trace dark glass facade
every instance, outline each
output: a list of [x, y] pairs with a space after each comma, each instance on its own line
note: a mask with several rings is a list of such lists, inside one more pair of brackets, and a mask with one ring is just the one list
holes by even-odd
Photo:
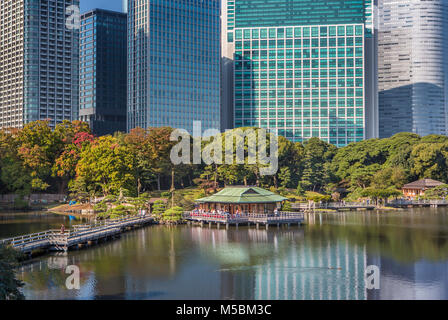
[[96, 9], [82, 15], [81, 19], [80, 62], [80, 120], [88, 122], [96, 135], [112, 134], [117, 131], [126, 132], [126, 102], [127, 56], [126, 51], [127, 21], [126, 14], [105, 10]]

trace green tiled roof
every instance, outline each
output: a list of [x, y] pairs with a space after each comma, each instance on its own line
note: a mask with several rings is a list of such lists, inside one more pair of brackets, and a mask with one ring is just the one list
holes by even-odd
[[267, 190], [257, 187], [228, 187], [213, 195], [205, 198], [198, 199], [195, 201], [202, 203], [236, 203], [240, 204], [255, 203], [274, 203], [281, 202], [288, 199]]

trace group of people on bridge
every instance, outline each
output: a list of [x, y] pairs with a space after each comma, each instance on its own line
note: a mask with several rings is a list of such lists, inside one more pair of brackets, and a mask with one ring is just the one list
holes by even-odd
[[[230, 212], [218, 209], [218, 210], [214, 209], [210, 211], [205, 210], [196, 208], [191, 213], [192, 216], [214, 217], [235, 218], [239, 218], [247, 215], [247, 213], [243, 213], [238, 209], [236, 210], [234, 214], [230, 213]], [[279, 212], [277, 208], [275, 208], [274, 211], [274, 216], [278, 216]]]
[[219, 210], [214, 209], [210, 211], [207, 211], [203, 209], [195, 209], [190, 213], [194, 216], [206, 216], [204, 217], [212, 216], [218, 216], [226, 218], [238, 218], [242, 216], [242, 213], [237, 209], [235, 213], [236, 214], [231, 214], [230, 212], [218, 209]]

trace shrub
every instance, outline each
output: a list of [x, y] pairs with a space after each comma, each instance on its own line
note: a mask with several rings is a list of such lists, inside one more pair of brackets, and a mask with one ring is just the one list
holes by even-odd
[[108, 208], [106, 203], [102, 201], [103, 202], [97, 203], [99, 204], [94, 205], [94, 210], [99, 212], [103, 212], [107, 211]]
[[122, 216], [128, 215], [132, 213], [132, 208], [122, 205], [118, 205], [107, 212], [112, 219], [117, 218], [124, 217]]
[[153, 208], [152, 213], [157, 215], [161, 215], [165, 212], [166, 208], [164, 201], [160, 200], [158, 200], [153, 204]]
[[288, 212], [292, 211], [292, 206], [290, 202], [288, 201], [286, 201], [282, 206], [281, 211]]
[[105, 212], [101, 212], [97, 214], [97, 218], [102, 219], [107, 219], [111, 216], [110, 215], [108, 212], [104, 211]]
[[117, 199], [118, 198], [114, 195], [109, 195], [105, 197], [102, 201], [103, 202], [115, 202]]
[[182, 207], [172, 207], [164, 212], [163, 215], [163, 220], [168, 221], [178, 221], [182, 219], [182, 215], [184, 211]]
[[28, 209], [29, 207], [28, 202], [26, 201], [21, 197], [16, 197], [14, 200], [14, 207], [15, 209], [19, 209], [23, 210], [24, 209]]
[[324, 195], [316, 192], [312, 192], [308, 191], [306, 194], [307, 200], [310, 200], [316, 203], [321, 202], [330, 202], [331, 200], [331, 196], [329, 195]]

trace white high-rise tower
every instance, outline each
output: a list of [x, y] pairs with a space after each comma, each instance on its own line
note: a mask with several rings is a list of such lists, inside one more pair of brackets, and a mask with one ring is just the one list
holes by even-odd
[[124, 13], [127, 13], [128, 9], [128, 0], [122, 0], [122, 9]]
[[448, 113], [448, 32], [448, 0], [381, 0], [379, 4], [378, 49], [379, 104], [379, 115], [380, 137], [384, 138], [400, 132], [413, 132], [421, 135], [438, 134], [448, 135], [447, 117]]
[[47, 1], [25, 0], [2, 0], [0, 4], [0, 129], [13, 127], [18, 128], [29, 122], [39, 120], [49, 120], [52, 127], [64, 120], [78, 119], [79, 100], [78, 96], [79, 86], [79, 29], [74, 28], [70, 17], [73, 13], [73, 8], [79, 7], [79, 0], [55, 0]]

